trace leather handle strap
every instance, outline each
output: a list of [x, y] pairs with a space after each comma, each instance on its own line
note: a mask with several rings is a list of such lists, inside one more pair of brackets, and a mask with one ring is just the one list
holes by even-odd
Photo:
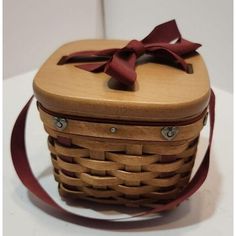
[[[36, 196], [44, 202], [55, 209], [59, 213], [66, 216], [68, 221], [68, 217], [77, 217], [79, 225], [79, 219], [84, 218], [88, 218], [83, 216], [72, 213], [64, 209], [53, 200], [50, 196], [40, 184], [32, 172], [27, 156], [25, 142], [25, 127], [27, 114], [28, 110], [34, 96], [32, 96], [20, 113], [14, 125], [11, 138], [11, 154], [14, 167], [20, 179], [27, 189]], [[210, 152], [212, 141], [215, 119], [215, 96], [213, 90], [211, 90], [210, 102], [209, 103], [210, 122], [210, 126], [209, 143], [206, 152], [202, 161], [196, 173], [188, 185], [181, 193], [176, 199], [164, 205], [158, 205], [154, 208], [145, 212], [142, 212], [134, 216], [129, 217], [131, 218], [144, 215], [152, 213], [165, 211], [173, 208], [178, 205], [198, 190], [205, 180], [207, 176], [209, 168], [210, 156]], [[115, 219], [109, 219], [113, 221]]]

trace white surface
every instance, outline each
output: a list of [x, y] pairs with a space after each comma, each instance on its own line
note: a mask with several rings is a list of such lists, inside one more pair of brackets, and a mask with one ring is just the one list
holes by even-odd
[[220, 1], [210, 0], [199, 1], [193, 0], [183, 0], [179, 1], [167, 0], [150, 0], [146, 1], [140, 0], [104, 0], [105, 14], [105, 25], [106, 37], [111, 38], [142, 39], [157, 25], [164, 22], [172, 19], [176, 19], [181, 32], [184, 38], [200, 43], [203, 45], [198, 51], [202, 54], [206, 62], [213, 85], [231, 92], [233, 91], [232, 70], [233, 36], [233, 13], [232, 9], [233, 1], [229, 0]]
[[[94, 221], [81, 220], [80, 225], [66, 222], [52, 216], [46, 213], [36, 206], [39, 202], [30, 196], [18, 179], [12, 166], [9, 147], [10, 143], [10, 135], [13, 124], [20, 110], [32, 93], [32, 80], [35, 72], [30, 72], [4, 81], [4, 161], [3, 165], [4, 175], [4, 235], [11, 236], [16, 235], [36, 235], [51, 236], [55, 235], [59, 236], [70, 235], [123, 235], [165, 235], [210, 235], [219, 236], [223, 235], [232, 236], [232, 165], [233, 161], [232, 146], [232, 96], [231, 94], [215, 88], [217, 98], [216, 121], [216, 126], [212, 150], [210, 171], [207, 180], [203, 186], [190, 200], [185, 202], [177, 209], [169, 214], [164, 218], [135, 223], [129, 222], [112, 225], [108, 223], [101, 223]], [[52, 181], [49, 187], [45, 181], [41, 180], [50, 175], [50, 162], [46, 144], [46, 135], [43, 131], [42, 125], [39, 118], [33, 102], [29, 115], [27, 126], [27, 148], [32, 168], [36, 176], [39, 176], [41, 182], [51, 193], [55, 192], [56, 184]], [[206, 146], [207, 129], [205, 129], [202, 135], [199, 149], [199, 153], [196, 164], [198, 164]], [[98, 214], [115, 214], [110, 211], [100, 210]], [[91, 214], [86, 212], [84, 208], [84, 214]]]
[[25, 0], [21, 1], [17, 0], [4, 0], [4, 77], [14, 76], [37, 68], [45, 61], [47, 57], [61, 45], [70, 41], [86, 38], [103, 38], [103, 20], [101, 0], [49, 0], [45, 1], [39, 0]]

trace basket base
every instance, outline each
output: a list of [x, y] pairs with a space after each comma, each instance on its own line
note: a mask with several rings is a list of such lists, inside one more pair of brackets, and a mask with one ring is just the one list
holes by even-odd
[[[98, 198], [91, 196], [85, 196], [83, 192], [79, 193], [75, 193], [71, 191], [69, 191], [62, 185], [64, 184], [59, 183], [58, 186], [58, 191], [61, 197], [65, 202], [69, 203], [73, 202], [74, 203], [78, 203], [80, 199], [81, 200], [85, 200], [108, 205], [120, 205], [128, 207], [137, 208], [143, 207], [148, 209], [156, 207], [158, 205], [162, 205], [166, 204], [172, 200], [174, 199], [167, 199], [169, 200], [161, 199], [163, 200], [152, 198], [154, 199], [147, 198], [133, 199], [129, 199], [124, 197], [120, 197], [115, 199], [109, 198]], [[174, 209], [180, 205], [178, 205], [166, 211], [170, 211]], [[180, 192], [176, 193], [175, 197], [177, 197]]]

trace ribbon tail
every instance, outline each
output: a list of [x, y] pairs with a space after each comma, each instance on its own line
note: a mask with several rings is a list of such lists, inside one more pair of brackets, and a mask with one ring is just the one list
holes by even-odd
[[99, 63], [83, 64], [79, 64], [74, 66], [80, 69], [86, 70], [86, 71], [98, 73], [99, 72], [103, 72], [107, 63], [107, 62], [104, 63], [105, 62]]
[[85, 51], [81, 51], [75, 52], [61, 58], [57, 64], [60, 65], [79, 62], [90, 62], [105, 61], [109, 60], [118, 49], [114, 48], [110, 49], [107, 49], [99, 51], [95, 50]]

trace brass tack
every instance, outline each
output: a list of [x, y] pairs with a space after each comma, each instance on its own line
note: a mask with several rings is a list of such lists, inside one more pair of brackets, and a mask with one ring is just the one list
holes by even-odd
[[112, 127], [110, 129], [111, 134], [112, 133], [116, 133], [117, 129], [118, 128]]
[[163, 127], [161, 131], [162, 136], [167, 140], [173, 140], [179, 131], [180, 130], [176, 127]]
[[55, 128], [61, 131], [65, 129], [67, 126], [67, 120], [64, 118], [58, 117], [54, 117], [54, 124]]

